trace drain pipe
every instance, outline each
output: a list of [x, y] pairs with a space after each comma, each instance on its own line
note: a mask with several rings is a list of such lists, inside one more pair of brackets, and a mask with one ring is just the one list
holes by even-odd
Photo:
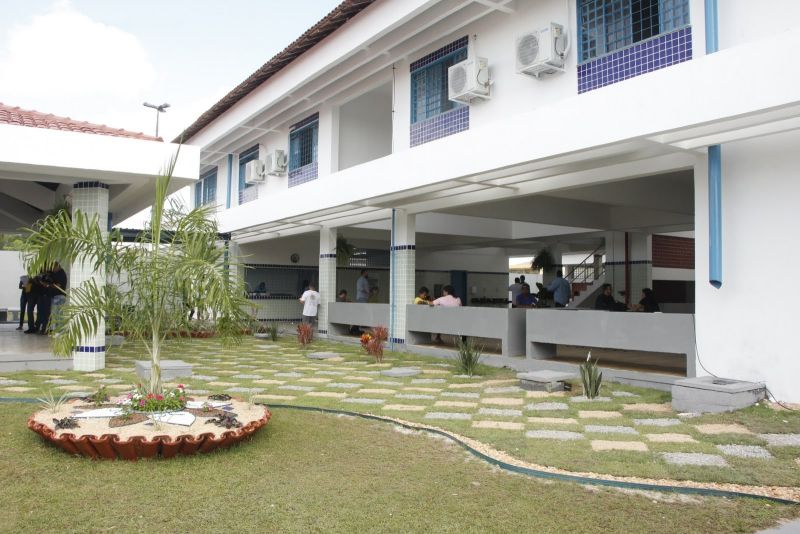
[[397, 294], [396, 291], [396, 251], [395, 247], [396, 231], [396, 210], [394, 207], [392, 210], [391, 228], [390, 245], [390, 305], [389, 338], [391, 351], [394, 351], [395, 339], [394, 333], [395, 329], [395, 318]]
[[[708, 160], [709, 242], [709, 283], [716, 288], [720, 288], [722, 284], [722, 218], [721, 185], [722, 175], [721, 145], [713, 145], [708, 147], [707, 155]], [[711, 54], [718, 51], [718, 19], [717, 0], [705, 0], [705, 26], [706, 54]]]

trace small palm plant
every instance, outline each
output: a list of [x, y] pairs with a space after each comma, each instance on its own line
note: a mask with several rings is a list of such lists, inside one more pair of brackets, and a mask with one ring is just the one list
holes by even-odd
[[593, 399], [599, 396], [603, 375], [597, 368], [598, 360], [591, 361], [591, 351], [588, 352], [586, 362], [579, 366], [582, 383], [585, 396], [589, 399]]
[[199, 207], [189, 211], [179, 202], [168, 199], [169, 185], [177, 158], [176, 153], [156, 181], [154, 202], [149, 223], [133, 245], [123, 245], [119, 231], [102, 232], [100, 225], [105, 223], [76, 210], [71, 217], [64, 209], [40, 221], [29, 231], [23, 256], [27, 272], [39, 272], [55, 261], [70, 263], [78, 260], [98, 271], [106, 270], [108, 284], [98, 284], [92, 279], [70, 289], [68, 301], [54, 320], [54, 353], [66, 356], [85, 339], [99, 331], [106, 317], [116, 318], [118, 330], [141, 342], [149, 354], [152, 366], [149, 393], [162, 393], [160, 361], [165, 341], [172, 336], [179, 342], [181, 334], [190, 332], [189, 310], [197, 308], [200, 317], [209, 317], [214, 321], [217, 334], [224, 342], [237, 342], [249, 321], [243, 283], [234, 264], [229, 259], [225, 248], [219, 245], [217, 226], [208, 207]]
[[458, 358], [459, 369], [464, 375], [473, 376], [476, 372], [482, 356], [482, 348], [475, 342], [473, 338], [467, 337], [460, 337], [457, 342]]

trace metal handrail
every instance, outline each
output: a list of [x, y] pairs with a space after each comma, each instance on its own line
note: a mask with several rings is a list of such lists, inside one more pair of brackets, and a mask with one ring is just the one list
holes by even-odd
[[[594, 272], [594, 263], [592, 260], [591, 267], [588, 263], [589, 259], [593, 259], [597, 252], [604, 248], [604, 244], [600, 245], [590, 253], [578, 264], [572, 266], [570, 271], [565, 278], [571, 283], [575, 283], [578, 278], [582, 284], [589, 280], [593, 280], [602, 275], [604, 271], [604, 266], [601, 266], [601, 270], [598, 274]], [[581, 274], [575, 275], [577, 270]], [[591, 278], [589, 278], [589, 274], [591, 271]]]

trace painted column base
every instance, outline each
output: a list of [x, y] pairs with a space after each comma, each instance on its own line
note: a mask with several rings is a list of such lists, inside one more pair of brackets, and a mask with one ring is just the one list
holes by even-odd
[[73, 370], [90, 372], [100, 370], [105, 368], [105, 351], [99, 352], [79, 352], [75, 351], [73, 354]]

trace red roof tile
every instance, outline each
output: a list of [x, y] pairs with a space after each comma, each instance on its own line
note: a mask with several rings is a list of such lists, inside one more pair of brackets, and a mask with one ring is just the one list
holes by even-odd
[[164, 141], [161, 138], [139, 133], [86, 122], [78, 121], [68, 118], [31, 110], [25, 110], [18, 107], [13, 107], [0, 103], [0, 124], [6, 124], [31, 127], [111, 136], [147, 140]]
[[343, 0], [335, 9], [309, 29], [282, 51], [277, 54], [215, 104], [179, 135], [173, 142], [188, 142], [191, 138], [259, 86], [314, 46], [341, 27], [348, 21], [377, 0]]

